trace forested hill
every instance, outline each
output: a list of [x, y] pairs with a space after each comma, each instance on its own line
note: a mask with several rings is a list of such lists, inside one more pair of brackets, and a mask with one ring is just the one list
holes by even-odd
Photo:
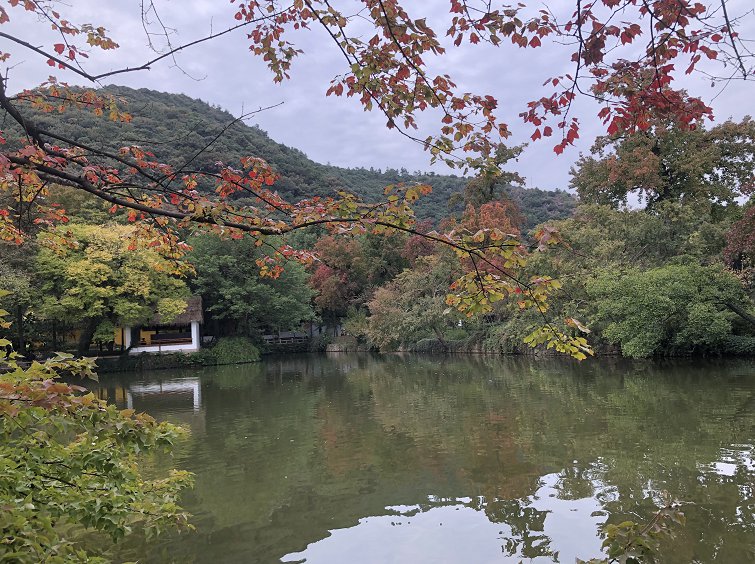
[[[411, 174], [404, 170], [349, 169], [315, 163], [299, 150], [275, 142], [262, 129], [239, 122], [229, 126], [235, 118], [229, 112], [183, 95], [110, 86], [105, 89], [125, 101], [124, 109], [134, 117], [130, 123], [116, 123], [84, 111], [70, 110], [63, 114], [51, 113], [34, 116], [45, 129], [53, 126], [58, 133], [86, 144], [114, 149], [131, 144], [152, 148], [158, 160], [177, 166], [196, 154], [218, 137], [192, 164], [192, 168], [200, 170], [215, 170], [218, 160], [234, 166], [242, 156], [258, 156], [269, 162], [282, 175], [275, 187], [284, 197], [294, 200], [316, 195], [332, 195], [335, 189], [347, 189], [368, 200], [380, 199], [384, 186], [398, 182], [417, 181], [433, 186], [433, 193], [421, 199], [417, 207], [417, 216], [437, 220], [449, 213], [448, 200], [452, 193], [462, 191], [467, 180], [453, 175]], [[576, 202], [574, 197], [565, 192], [510, 187], [508, 195], [520, 205], [528, 228], [548, 219], [559, 219], [570, 216]]]

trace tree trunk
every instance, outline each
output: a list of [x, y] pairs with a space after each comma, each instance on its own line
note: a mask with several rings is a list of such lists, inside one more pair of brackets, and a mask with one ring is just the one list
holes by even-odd
[[445, 352], [448, 352], [449, 348], [448, 344], [444, 338], [442, 333], [439, 329], [437, 325], [433, 325], [433, 329], [436, 335], [436, 336], [442, 347]]
[[78, 345], [78, 353], [82, 355], [86, 354], [90, 349], [93, 337], [98, 325], [99, 325], [100, 319], [96, 318], [88, 318], [81, 330]]
[[755, 327], [755, 315], [752, 314], [746, 311], [743, 307], [736, 303], [726, 302], [725, 305], [732, 311], [748, 322]]
[[16, 308], [16, 318], [18, 346], [17, 351], [20, 355], [24, 356], [26, 353], [26, 346], [24, 330], [23, 315], [23, 308], [19, 304]]

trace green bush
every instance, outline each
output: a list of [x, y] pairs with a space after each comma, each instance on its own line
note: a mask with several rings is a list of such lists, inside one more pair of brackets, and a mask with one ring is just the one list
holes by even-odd
[[509, 321], [494, 326], [489, 329], [483, 343], [483, 347], [486, 352], [497, 354], [516, 354], [520, 352], [522, 340], [527, 333], [523, 334]]
[[201, 359], [201, 363], [205, 365], [218, 365], [246, 363], [259, 361], [260, 357], [259, 349], [255, 346], [251, 340], [245, 337], [226, 337], [218, 340], [216, 344], [210, 348], [204, 349], [192, 356]]
[[721, 351], [724, 354], [744, 356], [755, 356], [755, 337], [751, 336], [731, 335], [726, 338], [722, 344]]
[[432, 338], [422, 339], [415, 343], [409, 345], [407, 348], [408, 352], [427, 354], [450, 353], [460, 354], [479, 353], [487, 353], [482, 340], [483, 336], [479, 333], [469, 335], [463, 338], [445, 341], [445, 346], [438, 338]]
[[125, 372], [157, 370], [175, 368], [187, 366], [201, 366], [203, 362], [200, 356], [203, 353], [189, 354], [182, 353], [160, 354], [143, 353], [139, 355], [122, 355], [118, 357], [105, 357], [97, 359], [97, 368], [99, 373]]
[[179, 353], [163, 354], [143, 353], [139, 355], [121, 355], [120, 357], [102, 358], [98, 360], [98, 368], [101, 373], [156, 370], [185, 367], [195, 367], [255, 362], [260, 359], [259, 349], [246, 337], [227, 337], [219, 340], [214, 346], [202, 349], [195, 353]]
[[425, 354], [440, 354], [450, 352], [450, 345], [445, 346], [436, 338], [428, 338], [426, 339], [422, 339], [412, 344], [407, 347], [409, 352]]
[[470, 332], [463, 328], [459, 327], [453, 327], [445, 330], [443, 336], [445, 340], [450, 341], [458, 341], [467, 339], [470, 335]]
[[598, 330], [607, 341], [620, 345], [623, 356], [639, 358], [665, 354], [717, 353], [731, 333], [731, 315], [724, 303], [742, 303], [747, 299], [738, 280], [719, 266], [688, 265], [669, 265], [649, 270], [629, 269], [619, 275], [612, 270], [606, 271], [587, 283], [588, 294], [594, 302], [596, 310], [592, 320], [594, 329]]
[[332, 343], [332, 336], [325, 334], [324, 335], [314, 336], [309, 342], [308, 350], [311, 352], [324, 352], [328, 344]]

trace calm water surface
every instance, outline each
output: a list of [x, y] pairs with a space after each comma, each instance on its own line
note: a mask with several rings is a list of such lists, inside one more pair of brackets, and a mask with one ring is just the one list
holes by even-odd
[[662, 562], [755, 563], [755, 362], [687, 362], [663, 364], [593, 361], [578, 364], [568, 361], [457, 357], [310, 355], [266, 360], [259, 364], [190, 371], [164, 371], [111, 378], [101, 383], [100, 396], [191, 428], [191, 438], [179, 448], [173, 463], [196, 473], [196, 488], [183, 499], [198, 530], [145, 543], [137, 539], [120, 548], [119, 558], [152, 563], [254, 563], [305, 562], [313, 564], [561, 562], [600, 556], [600, 526], [608, 521], [647, 520], [665, 491], [686, 503], [687, 525], [673, 543], [664, 547]]

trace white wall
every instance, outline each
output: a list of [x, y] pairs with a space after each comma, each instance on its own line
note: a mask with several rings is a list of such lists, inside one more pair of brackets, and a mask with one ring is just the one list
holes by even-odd
[[[185, 352], [197, 352], [200, 348], [200, 342], [199, 321], [191, 321], [191, 328], [192, 342], [184, 344], [163, 344], [165, 345], [156, 344], [145, 346], [137, 346], [130, 349], [129, 354], [154, 353]], [[124, 328], [125, 334], [125, 345], [127, 348], [130, 344], [131, 328]]]

